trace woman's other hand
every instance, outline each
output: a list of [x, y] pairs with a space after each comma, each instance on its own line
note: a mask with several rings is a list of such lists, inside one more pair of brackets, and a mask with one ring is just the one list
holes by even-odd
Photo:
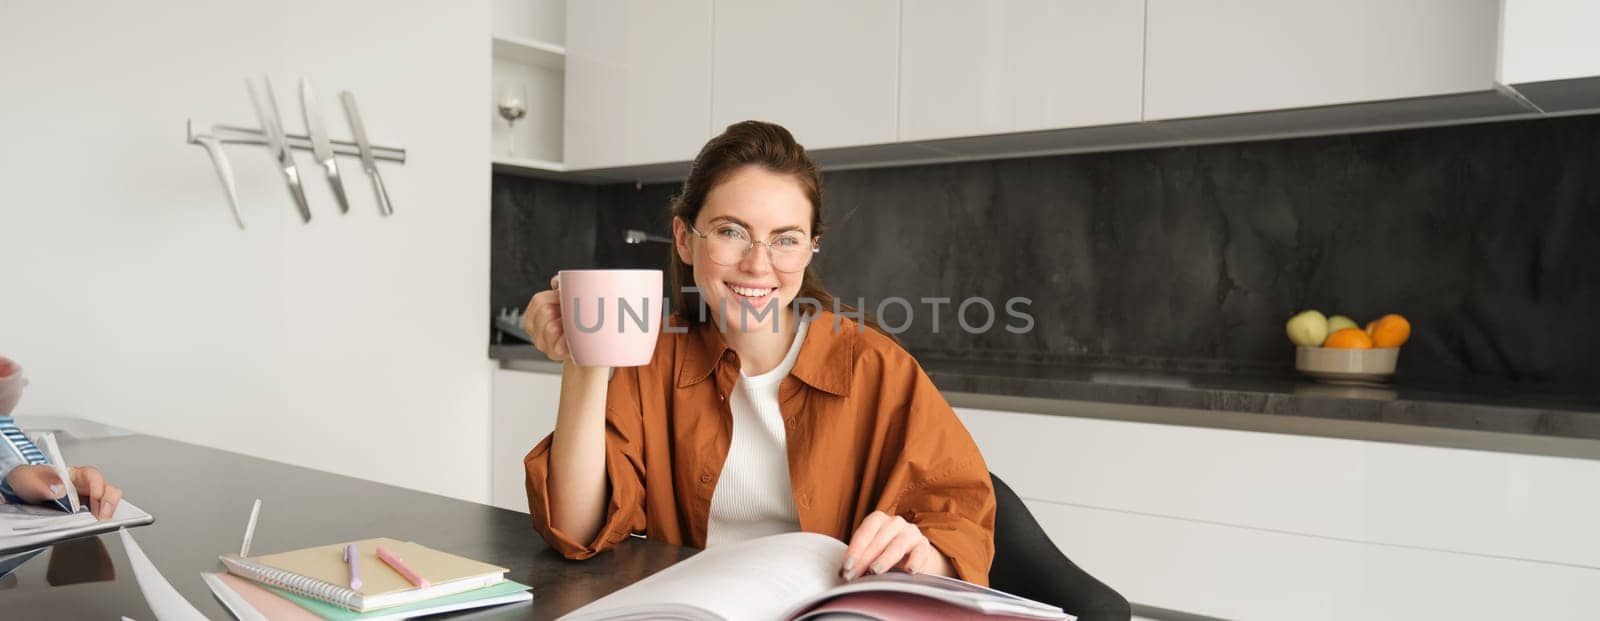
[[879, 510], [867, 516], [851, 536], [841, 573], [845, 579], [853, 579], [868, 572], [879, 574], [894, 569], [914, 574], [931, 574], [954, 576], [954, 569], [946, 557], [935, 548], [917, 526], [898, 516], [890, 516]]
[[523, 314], [523, 329], [531, 337], [536, 348], [554, 361], [565, 361], [570, 354], [565, 337], [559, 300], [559, 276], [551, 278], [551, 289], [536, 293], [531, 299]]
[[[65, 495], [65, 488], [53, 467], [46, 465], [19, 465], [12, 470], [6, 477], [14, 493], [27, 502], [36, 503], [53, 501]], [[91, 512], [99, 520], [111, 519], [122, 494], [121, 489], [106, 482], [101, 473], [95, 467], [74, 467], [69, 470], [72, 481], [82, 500], [87, 502]]]

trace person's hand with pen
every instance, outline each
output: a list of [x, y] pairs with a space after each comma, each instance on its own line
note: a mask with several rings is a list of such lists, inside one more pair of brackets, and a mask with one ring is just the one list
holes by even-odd
[[[28, 503], [46, 503], [64, 498], [66, 490], [62, 480], [51, 465], [18, 465], [5, 477], [12, 491], [17, 497]], [[103, 520], [111, 518], [122, 495], [121, 489], [107, 482], [97, 468], [90, 466], [70, 468], [71, 483], [96, 519]]]
[[7, 502], [47, 503], [55, 501], [67, 508], [77, 504], [66, 496], [74, 489], [97, 519], [106, 520], [112, 517], [122, 494], [120, 489], [108, 483], [95, 467], [76, 467], [64, 469], [70, 481], [63, 481], [61, 472], [50, 463], [63, 464], [59, 455], [46, 456], [55, 450], [53, 439], [44, 451], [25, 437], [10, 415], [27, 383], [19, 364], [0, 355], [0, 496]]

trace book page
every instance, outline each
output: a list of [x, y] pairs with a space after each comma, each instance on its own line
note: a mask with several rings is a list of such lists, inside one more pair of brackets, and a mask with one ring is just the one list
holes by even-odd
[[837, 619], [926, 619], [944, 621], [1033, 621], [1032, 617], [998, 614], [989, 614], [927, 597], [893, 592], [861, 592], [835, 598], [810, 610], [793, 621], [819, 621]]
[[[807, 617], [803, 613], [824, 601], [843, 596], [847, 598], [865, 594], [879, 595], [896, 594], [918, 597], [962, 610], [985, 614], [1037, 619], [1063, 619], [1068, 617], [1060, 608], [952, 578], [934, 575], [917, 575], [895, 572], [879, 575], [866, 575], [848, 583], [832, 588], [801, 603], [784, 617]], [[871, 599], [867, 598], [861, 601], [889, 601], [894, 598]]]
[[827, 536], [813, 533], [786, 533], [716, 547], [703, 552], [577, 610], [563, 618], [572, 621], [624, 618], [654, 611], [658, 614], [690, 608], [707, 613], [708, 617], [733, 620], [774, 619], [809, 598], [843, 582], [838, 574], [847, 548], [844, 543]]

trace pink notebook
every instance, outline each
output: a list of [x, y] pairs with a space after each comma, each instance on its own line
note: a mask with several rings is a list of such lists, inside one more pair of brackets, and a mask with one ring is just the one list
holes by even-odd
[[[218, 580], [246, 603], [266, 618], [276, 621], [321, 621], [321, 619], [304, 608], [267, 590], [248, 580], [225, 573], [210, 573], [204, 575]], [[223, 593], [213, 587], [213, 591], [238, 618], [245, 618], [240, 611], [232, 610], [235, 604]]]

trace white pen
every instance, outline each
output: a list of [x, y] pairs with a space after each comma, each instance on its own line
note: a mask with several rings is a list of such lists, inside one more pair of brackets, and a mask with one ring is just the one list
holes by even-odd
[[[70, 470], [58, 446], [53, 433], [44, 432], [37, 435], [36, 442], [46, 454], [61, 481], [66, 492], [67, 500], [66, 505], [62, 507], [72, 513], [78, 513], [81, 509], [78, 493], [71, 479]], [[63, 502], [57, 499], [58, 504]]]
[[262, 501], [258, 497], [254, 502], [247, 524], [244, 535], [239, 554], [241, 558], [248, 557], [261, 507]]

